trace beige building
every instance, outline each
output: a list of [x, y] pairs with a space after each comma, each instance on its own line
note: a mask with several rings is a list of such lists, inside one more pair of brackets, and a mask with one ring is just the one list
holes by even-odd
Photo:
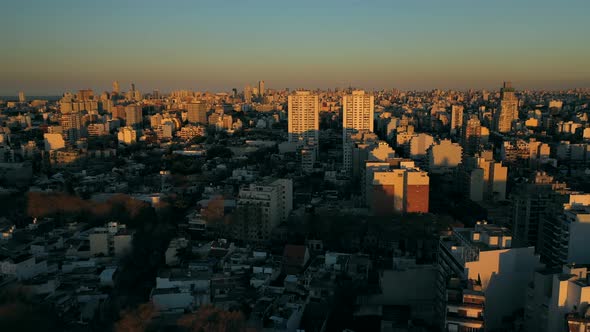
[[201, 124], [205, 125], [208, 123], [207, 118], [207, 113], [209, 109], [208, 105], [203, 102], [193, 102], [195, 103], [190, 103], [186, 105], [187, 111], [187, 119], [189, 123], [194, 124]]
[[123, 128], [119, 128], [118, 135], [117, 133], [118, 140], [120, 143], [129, 144], [135, 143], [137, 140], [137, 132], [131, 127], [121, 127]]
[[421, 133], [411, 138], [410, 143], [410, 157], [413, 159], [424, 159], [427, 155], [427, 151], [434, 143], [434, 138], [430, 135], [425, 133]]
[[555, 331], [588, 332], [590, 325], [590, 314], [588, 305], [590, 301], [590, 289], [588, 269], [586, 266], [578, 266], [571, 264], [560, 268], [539, 270], [535, 274], [533, 282], [528, 285], [527, 290], [524, 325], [526, 331], [550, 332]]
[[288, 130], [289, 142], [310, 143], [317, 143], [319, 139], [319, 96], [308, 91], [295, 91], [295, 93], [288, 96]]
[[125, 119], [126, 125], [132, 127], [137, 130], [142, 128], [143, 118], [142, 107], [139, 105], [129, 105], [125, 107]]
[[504, 86], [501, 90], [501, 103], [499, 108], [496, 113], [495, 120], [495, 128], [498, 132], [502, 133], [506, 133], [511, 131], [513, 122], [518, 119], [518, 100], [515, 94], [515, 90], [512, 87], [511, 82], [504, 82]]
[[44, 136], [45, 151], [48, 151], [61, 149], [65, 147], [65, 141], [61, 133], [45, 133]]
[[512, 237], [508, 229], [483, 222], [476, 223], [475, 228], [455, 228], [450, 235], [441, 238], [439, 248], [439, 263], [441, 274], [439, 282], [440, 313], [443, 318], [445, 331], [486, 331], [504, 327], [505, 320], [520, 310], [524, 310], [527, 285], [533, 281], [535, 270], [543, 266], [534, 251], [534, 247], [512, 248]]
[[374, 96], [361, 90], [357, 90], [342, 97], [343, 117], [343, 168], [351, 174], [353, 165], [353, 143], [351, 138], [353, 134], [360, 133], [373, 132], [374, 126]]
[[459, 166], [462, 160], [462, 146], [447, 139], [439, 142], [439, 143], [432, 145], [428, 151], [429, 166], [428, 170], [433, 173], [445, 173]]
[[501, 201], [506, 199], [506, 187], [508, 179], [508, 168], [500, 162], [495, 162], [491, 156], [485, 156], [485, 154], [481, 154], [472, 158], [468, 158], [467, 161], [471, 176], [470, 188], [473, 190], [480, 187], [483, 191], [481, 194], [477, 192], [470, 192], [471, 200], [478, 201], [479, 196], [480, 197], [485, 200]]
[[455, 135], [459, 134], [463, 126], [463, 117], [464, 107], [461, 105], [452, 105], [451, 110], [451, 116], [450, 131], [451, 135]]
[[461, 142], [465, 152], [468, 154], [472, 154], [477, 152], [479, 148], [482, 143], [482, 128], [481, 123], [478, 117], [471, 115], [468, 120], [464, 123], [462, 131], [462, 142]]
[[250, 184], [249, 186], [241, 188], [238, 195], [236, 216], [237, 214], [237, 219], [233, 226], [234, 236], [244, 241], [259, 242], [267, 241], [270, 239], [271, 231], [282, 222], [286, 221], [292, 209], [293, 199], [292, 179], [278, 179], [274, 181], [270, 180], [257, 184]]

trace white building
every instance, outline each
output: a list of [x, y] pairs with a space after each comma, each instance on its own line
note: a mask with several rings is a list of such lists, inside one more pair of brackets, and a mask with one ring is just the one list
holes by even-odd
[[97, 227], [93, 228], [88, 236], [90, 244], [90, 256], [109, 256], [113, 255], [118, 258], [122, 257], [130, 251], [132, 247], [133, 234], [129, 233], [125, 226], [126, 225], [119, 224], [115, 222], [110, 222], [104, 227]]
[[130, 144], [137, 142], [137, 131], [135, 130], [131, 127], [121, 127], [123, 128], [119, 128], [118, 135], [117, 135], [119, 143]]
[[480, 154], [466, 159], [468, 170], [468, 185], [470, 198], [475, 201], [480, 201], [483, 199], [490, 200], [501, 201], [506, 199], [506, 187], [508, 179], [508, 167], [503, 166], [501, 162], [495, 162], [490, 154], [487, 157], [485, 152]]
[[[483, 222], [478, 222], [474, 228], [455, 228], [450, 236], [441, 238], [439, 249], [439, 263], [442, 272], [439, 287], [442, 303], [441, 309], [447, 331], [466, 331], [465, 328], [473, 328], [474, 332], [485, 327], [485, 331], [502, 327], [503, 320], [524, 309], [527, 285], [533, 281], [535, 270], [542, 267], [539, 256], [534, 253], [534, 247], [512, 248], [512, 237], [506, 228], [501, 227]], [[465, 301], [465, 294], [475, 294], [481, 299], [474, 302]], [[464, 296], [458, 298], [450, 295], [456, 295], [458, 290]], [[457, 281], [463, 282], [463, 286], [455, 283]], [[475, 317], [470, 316], [470, 313], [476, 313]], [[475, 285], [475, 287], [466, 287], [466, 285]]]
[[293, 94], [288, 96], [288, 130], [289, 142], [296, 142], [307, 143], [312, 142], [317, 143], [319, 139], [319, 96], [308, 91], [297, 91]]
[[428, 151], [429, 167], [429, 171], [433, 173], [444, 173], [458, 166], [462, 160], [462, 146], [447, 139], [436, 144], [432, 145]]
[[58, 133], [45, 133], [44, 135], [44, 139], [45, 151], [48, 151], [61, 149], [65, 147], [65, 141], [62, 134]]
[[24, 255], [13, 258], [8, 258], [0, 262], [0, 274], [7, 276], [11, 276], [15, 277], [19, 280], [26, 280], [42, 274], [46, 274], [48, 271], [47, 261], [33, 256], [34, 255]]
[[351, 94], [344, 95], [342, 101], [343, 113], [343, 168], [349, 172], [352, 172], [353, 158], [351, 137], [353, 133], [364, 132], [373, 132], [374, 122], [374, 96], [367, 93], [361, 90], [351, 92]]
[[425, 158], [427, 154], [427, 150], [434, 144], [434, 139], [430, 134], [421, 133], [411, 138], [410, 143], [410, 157], [413, 159], [418, 159]]
[[288, 179], [280, 179], [273, 181], [269, 181], [257, 184], [251, 184], [240, 189], [237, 202], [239, 213], [243, 219], [236, 231], [239, 237], [249, 241], [263, 241], [269, 239], [272, 229], [286, 220], [292, 210], [293, 198], [293, 193], [292, 180]]
[[211, 272], [205, 269], [200, 270], [175, 268], [173, 269], [165, 269], [159, 272], [156, 278], [156, 286], [152, 291], [150, 297], [152, 301], [159, 311], [178, 312], [182, 312], [196, 308], [201, 305], [209, 304], [211, 301]]
[[580, 318], [588, 324], [588, 317], [584, 317], [590, 301], [590, 286], [588, 278], [588, 268], [583, 266], [577, 266], [573, 265], [565, 265], [561, 268], [540, 270], [535, 273], [534, 280], [527, 288], [527, 292], [525, 312], [525, 331], [549, 332], [558, 331], [567, 331], [568, 324], [570, 332], [586, 331], [568, 321], [568, 314], [581, 314]]
[[588, 245], [588, 239], [590, 239], [590, 194], [570, 194], [568, 203], [564, 204], [560, 212], [548, 215], [542, 221], [543, 230], [540, 241], [541, 245], [540, 251], [543, 256], [549, 265], [554, 266], [573, 263], [578, 264], [590, 264], [590, 248]]

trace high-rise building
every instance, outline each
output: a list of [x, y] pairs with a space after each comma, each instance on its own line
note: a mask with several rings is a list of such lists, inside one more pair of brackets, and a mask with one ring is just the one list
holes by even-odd
[[137, 131], [135, 130], [131, 127], [125, 126], [127, 127], [123, 127], [119, 128], [117, 136], [118, 140], [120, 143], [131, 144], [136, 142], [137, 140]]
[[160, 99], [160, 91], [158, 89], [154, 89], [152, 93], [152, 98], [155, 99]]
[[510, 198], [512, 205], [511, 227], [515, 243], [520, 245], [533, 246], [540, 248], [540, 242], [539, 242], [542, 225], [543, 216], [553, 210], [558, 210], [558, 208], [568, 201], [566, 184], [555, 181], [553, 177], [543, 172], [537, 172], [530, 183], [524, 183], [518, 184], [513, 188]]
[[103, 102], [98, 100], [94, 98], [92, 90], [80, 90], [75, 96], [70, 93], [66, 93], [63, 97], [59, 102], [60, 108], [60, 112], [62, 113], [81, 112], [86, 111], [90, 113], [97, 113], [102, 110]]
[[187, 104], [187, 113], [188, 122], [192, 124], [201, 124], [205, 125], [208, 123], [207, 120], [208, 105], [203, 102], [195, 102]]
[[113, 92], [117, 94], [120, 93], [120, 88], [119, 83], [118, 81], [114, 81], [112, 85]]
[[464, 107], [461, 105], [452, 105], [451, 112], [451, 122], [450, 131], [451, 135], [455, 135], [460, 133], [458, 132], [462, 129], [463, 123], [463, 115]]
[[481, 143], [482, 129], [481, 123], [477, 116], [473, 115], [463, 124], [462, 135], [462, 145], [466, 154], [471, 155], [478, 151]]
[[541, 269], [535, 272], [534, 281], [529, 285], [524, 314], [524, 331], [549, 332], [557, 331], [580, 332], [590, 332], [590, 310], [587, 309], [590, 302], [590, 274], [588, 274], [588, 266], [573, 264], [568, 264], [558, 267]]
[[85, 101], [92, 100], [94, 97], [93, 90], [89, 89], [81, 89], [83, 90], [79, 90], [77, 94], [77, 100], [80, 101]]
[[125, 117], [126, 125], [131, 127], [136, 130], [141, 129], [142, 129], [143, 125], [143, 118], [142, 107], [139, 105], [127, 105], [125, 108]]
[[22, 91], [20, 91], [18, 96], [19, 98], [19, 102], [21, 103], [25, 103], [26, 101], [25, 93]]
[[252, 99], [252, 88], [250, 85], [246, 85], [244, 89], [244, 102], [247, 103], [251, 103]]
[[506, 319], [519, 310], [524, 310], [529, 283], [533, 281], [535, 270], [542, 267], [539, 256], [535, 254], [534, 247], [516, 247], [512, 245], [512, 236], [508, 229], [484, 222], [476, 223], [475, 228], [453, 228], [451, 235], [440, 238], [438, 259], [440, 274], [437, 284], [439, 303], [439, 312], [443, 322], [443, 331], [468, 331], [481, 332], [500, 328]]
[[234, 236], [239, 239], [250, 242], [256, 242], [267, 241], [270, 239], [271, 231], [282, 222], [286, 220], [292, 209], [293, 195], [292, 180], [288, 179], [279, 179], [275, 180], [269, 180], [262, 183], [251, 184], [247, 187], [241, 188], [238, 195], [236, 217], [233, 227]]
[[559, 207], [554, 206], [547, 209], [549, 213], [543, 215], [540, 227], [541, 231], [539, 235], [539, 250], [544, 263], [552, 267], [575, 263], [578, 264], [590, 264], [590, 250], [588, 250], [588, 240], [590, 237], [590, 194], [580, 194], [570, 193], [568, 202]]
[[513, 122], [518, 119], [518, 100], [515, 94], [515, 90], [512, 87], [511, 82], [504, 82], [504, 86], [501, 90], [501, 99], [500, 108], [496, 111], [495, 124], [495, 128], [498, 132], [502, 133], [506, 133], [511, 131]]
[[260, 82], [259, 80], [258, 87], [258, 92], [261, 97], [265, 95], [265, 83], [262, 79]]
[[71, 143], [72, 143], [79, 139], [82, 135], [81, 130], [82, 132], [82, 114], [79, 112], [72, 112], [70, 113], [66, 113], [62, 114], [60, 120], [60, 124], [62, 128], [65, 139]]
[[288, 132], [289, 142], [296, 142], [304, 144], [317, 144], [319, 139], [319, 96], [308, 91], [296, 91], [293, 95], [289, 95], [288, 100]]
[[353, 148], [352, 135], [356, 133], [362, 133], [373, 132], [374, 128], [374, 96], [366, 93], [360, 89], [344, 96], [342, 100], [343, 113], [343, 168], [350, 174], [353, 167]]

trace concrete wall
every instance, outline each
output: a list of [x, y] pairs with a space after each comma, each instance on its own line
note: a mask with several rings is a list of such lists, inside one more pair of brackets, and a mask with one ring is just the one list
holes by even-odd
[[586, 264], [590, 264], [590, 248], [588, 242], [590, 238], [590, 222], [571, 222], [569, 229], [568, 256], [567, 263]]
[[498, 250], [484, 251], [480, 252], [478, 261], [466, 263], [466, 267], [469, 279], [477, 280], [481, 280], [483, 289], [486, 297], [485, 308], [485, 320], [487, 329], [497, 328], [501, 325], [503, 317], [509, 316], [517, 310], [524, 308], [527, 289], [529, 282], [533, 281], [535, 270], [540, 267], [539, 256], [534, 254], [534, 247], [529, 247], [525, 248], [517, 248]]

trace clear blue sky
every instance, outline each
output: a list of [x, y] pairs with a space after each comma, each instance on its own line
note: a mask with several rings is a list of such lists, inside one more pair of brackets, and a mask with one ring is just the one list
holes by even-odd
[[113, 1], [69, 0], [3, 0], [0, 14], [0, 95], [14, 95], [21, 89], [29, 95], [55, 93], [82, 88], [110, 89], [112, 80], [118, 80], [125, 90], [133, 80], [140, 90], [148, 92], [156, 88], [165, 91], [181, 88], [212, 91], [227, 90], [263, 79], [270, 88], [323, 88], [352, 85], [368, 89], [379, 88], [425, 89], [436, 88], [495, 88], [504, 80], [511, 80], [517, 88], [561, 88], [590, 86], [590, 0], [404, 0], [259, 1], [249, 0], [176, 1], [128, 0]]

